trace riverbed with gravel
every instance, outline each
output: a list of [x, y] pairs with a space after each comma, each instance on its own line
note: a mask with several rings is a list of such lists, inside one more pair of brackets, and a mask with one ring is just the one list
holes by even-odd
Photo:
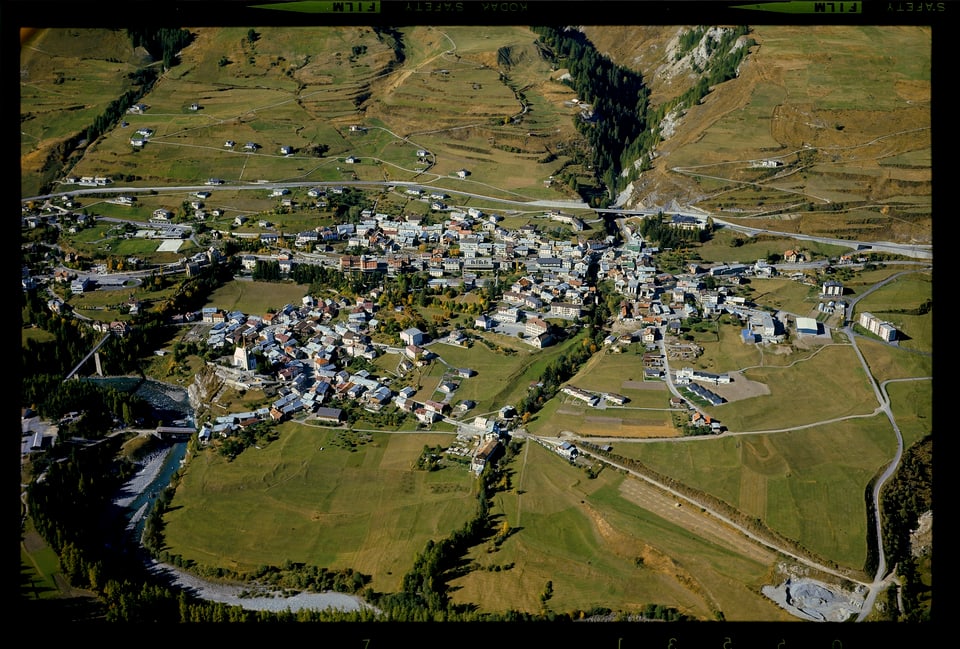
[[147, 567], [152, 573], [169, 577], [175, 585], [205, 600], [240, 606], [245, 609], [280, 612], [288, 609], [293, 612], [301, 610], [319, 610], [334, 609], [350, 612], [372, 607], [359, 598], [348, 594], [333, 592], [304, 592], [291, 596], [285, 596], [279, 593], [252, 596], [244, 595], [252, 589], [248, 586], [210, 582], [189, 574], [170, 565], [151, 560]]
[[[171, 565], [160, 563], [151, 559], [147, 565], [149, 571], [169, 578], [173, 584], [205, 600], [240, 606], [250, 610], [281, 611], [317, 610], [336, 609], [350, 612], [372, 607], [361, 599], [351, 595], [334, 592], [310, 593], [304, 592], [289, 597], [279, 593], [267, 593], [256, 596], [249, 596], [250, 586], [242, 584], [230, 584], [210, 582], [190, 574]], [[123, 487], [114, 500], [115, 505], [127, 507], [156, 480], [163, 468], [171, 449], [167, 448], [151, 454], [140, 460], [138, 471]], [[131, 525], [144, 515], [148, 502], [133, 517]]]

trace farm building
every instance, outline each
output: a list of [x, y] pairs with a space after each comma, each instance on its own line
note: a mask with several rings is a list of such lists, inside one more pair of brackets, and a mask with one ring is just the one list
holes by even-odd
[[491, 439], [482, 444], [474, 456], [471, 467], [475, 474], [480, 475], [487, 463], [496, 459], [499, 455], [501, 451], [501, 447], [500, 442], [496, 439]]
[[569, 442], [562, 442], [556, 449], [557, 453], [571, 461], [577, 457], [579, 453], [578, 448]]
[[320, 407], [315, 411], [314, 416], [317, 420], [335, 423], [341, 423], [343, 420], [343, 413], [341, 409], [336, 408]]

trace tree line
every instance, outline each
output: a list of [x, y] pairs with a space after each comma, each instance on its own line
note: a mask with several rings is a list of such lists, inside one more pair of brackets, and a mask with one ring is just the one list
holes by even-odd
[[[45, 162], [43, 171], [45, 177], [51, 178], [40, 191], [48, 193], [54, 176], [67, 165], [69, 159], [83, 142], [91, 143], [118, 123], [130, 107], [138, 102], [149, 93], [159, 76], [159, 72], [154, 68], [147, 66], [126, 74], [126, 79], [131, 87], [109, 102], [102, 112], [94, 118], [91, 124], [56, 147]], [[177, 64], [177, 53], [192, 41], [193, 36], [187, 29], [142, 27], [126, 31], [134, 48], [142, 46], [153, 56], [161, 58], [165, 70]]]
[[[98, 386], [82, 381], [64, 381], [65, 377], [100, 341], [103, 335], [77, 318], [52, 313], [37, 291], [21, 292], [21, 318], [24, 326], [34, 326], [53, 335], [53, 340], [41, 342], [29, 337], [21, 348], [21, 367], [26, 368], [21, 381], [21, 405], [33, 406], [44, 418], [57, 419], [67, 412], [77, 411], [85, 414], [73, 425], [76, 435], [98, 437], [113, 428], [115, 420], [127, 424], [152, 423], [149, 405], [131, 395], [106, 386]], [[168, 316], [199, 309], [210, 292], [233, 276], [228, 264], [211, 265], [197, 275], [184, 278], [171, 298], [131, 319], [129, 332], [122, 336], [112, 336], [99, 350], [103, 371], [108, 375], [142, 374], [140, 363], [169, 338]]]
[[641, 140], [641, 135], [649, 129], [647, 118], [649, 91], [639, 73], [615, 64], [607, 57], [599, 53], [582, 32], [545, 26], [532, 28], [542, 43], [552, 52], [556, 62], [564, 64], [570, 72], [569, 84], [581, 99], [591, 105], [595, 118], [577, 120], [577, 128], [588, 140], [591, 148], [593, 165], [598, 171], [611, 199], [616, 195], [624, 183], [621, 174], [625, 166], [640, 158], [640, 150], [647, 147], [647, 140]]
[[664, 221], [662, 211], [654, 218], [646, 218], [641, 220], [638, 230], [645, 240], [656, 242], [659, 248], [685, 248], [697, 243], [708, 241], [712, 234], [712, 226], [709, 222], [704, 229], [681, 228]]
[[929, 606], [920, 603], [927, 591], [921, 580], [919, 561], [913, 556], [910, 535], [919, 525], [919, 519], [922, 514], [932, 509], [932, 435], [928, 435], [906, 450], [896, 473], [881, 494], [882, 537], [887, 565], [896, 570], [901, 579], [901, 599], [903, 603], [902, 618], [908, 621], [928, 620], [930, 615]]
[[169, 69], [178, 63], [178, 55], [181, 50], [191, 43], [194, 37], [187, 29], [164, 27], [144, 27], [128, 28], [126, 32], [134, 48], [143, 47], [156, 59], [161, 60], [164, 68]]
[[[736, 77], [741, 63], [755, 42], [750, 38], [742, 47], [733, 47], [737, 40], [750, 32], [749, 27], [739, 26], [724, 29], [715, 43], [711, 38], [705, 44], [709, 58], [694, 85], [678, 97], [656, 107], [650, 106], [650, 93], [640, 73], [615, 64], [607, 57], [599, 53], [583, 33], [577, 30], [538, 26], [533, 28], [542, 44], [541, 51], [552, 57], [556, 63], [566, 65], [570, 74], [569, 84], [580, 98], [593, 106], [594, 119], [578, 119], [577, 128], [590, 144], [592, 162], [611, 199], [640, 173], [650, 168], [651, 153], [659, 141], [659, 125], [672, 110], [688, 108], [698, 104], [714, 86]], [[706, 29], [699, 27], [685, 33], [681, 38], [679, 56], [691, 49], [704, 37]]]

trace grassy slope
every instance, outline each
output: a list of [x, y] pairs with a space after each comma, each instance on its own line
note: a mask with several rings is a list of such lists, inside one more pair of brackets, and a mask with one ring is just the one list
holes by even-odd
[[[931, 39], [929, 27], [876, 27], [755, 25], [750, 36], [759, 44], [740, 68], [738, 78], [720, 86], [682, 117], [673, 134], [663, 141], [653, 168], [635, 187], [635, 197], [649, 204], [665, 204], [673, 198], [698, 202], [706, 209], [734, 218], [736, 212], [723, 213], [724, 206], [735, 206], [751, 214], [797, 203], [787, 214], [750, 224], [777, 230], [930, 242], [931, 233], [930, 100]], [[584, 27], [594, 44], [617, 61], [641, 70], [650, 85], [652, 103], [662, 104], [691, 86], [695, 79], [688, 62], [674, 60], [673, 49], [683, 27], [646, 28], [640, 39], [626, 27]], [[745, 161], [782, 155], [789, 166], [806, 144], [816, 148], [812, 158], [780, 179], [765, 178], [750, 170]], [[862, 203], [863, 209], [807, 213], [804, 203], [825, 206], [824, 200]], [[726, 179], [706, 181], [674, 171], [679, 167], [696, 167], [698, 172]], [[760, 186], [739, 184], [760, 181]]]
[[442, 538], [464, 523], [475, 507], [475, 478], [464, 469], [450, 468], [432, 474], [411, 470], [424, 444], [432, 445], [450, 443], [452, 435], [375, 435], [372, 442], [349, 449], [336, 444], [337, 432], [291, 424], [282, 426], [280, 439], [261, 449], [250, 448], [230, 464], [214, 454], [203, 454], [190, 463], [175, 499], [175, 507], [166, 518], [166, 536], [170, 551], [207, 566], [225, 565], [235, 570], [250, 570], [261, 564], [281, 565], [286, 559], [332, 568], [350, 567], [375, 577], [371, 587], [386, 592], [399, 588], [399, 580], [428, 540]]
[[456, 602], [484, 602], [484, 608], [541, 611], [538, 598], [548, 580], [552, 582], [554, 595], [545, 605], [554, 611], [574, 611], [596, 606], [635, 611], [647, 603], [667, 602], [694, 617], [711, 618], [714, 602], [719, 600], [730, 619], [779, 620], [785, 616], [756, 593], [768, 566], [748, 559], [712, 540], [699, 537], [625, 500], [620, 491], [624, 476], [605, 471], [595, 480], [585, 480], [583, 473], [535, 443], [528, 443], [510, 466], [514, 490], [495, 495], [497, 526], [505, 522], [515, 531], [495, 552], [490, 545], [477, 547], [470, 557], [480, 568], [454, 581]]

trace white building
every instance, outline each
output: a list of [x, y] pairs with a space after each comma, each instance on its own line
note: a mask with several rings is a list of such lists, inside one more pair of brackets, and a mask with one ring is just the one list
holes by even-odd
[[897, 334], [897, 329], [889, 322], [883, 321], [868, 312], [862, 312], [859, 318], [859, 324], [872, 333], [878, 336], [883, 340], [888, 341], [892, 341], [896, 340]]

